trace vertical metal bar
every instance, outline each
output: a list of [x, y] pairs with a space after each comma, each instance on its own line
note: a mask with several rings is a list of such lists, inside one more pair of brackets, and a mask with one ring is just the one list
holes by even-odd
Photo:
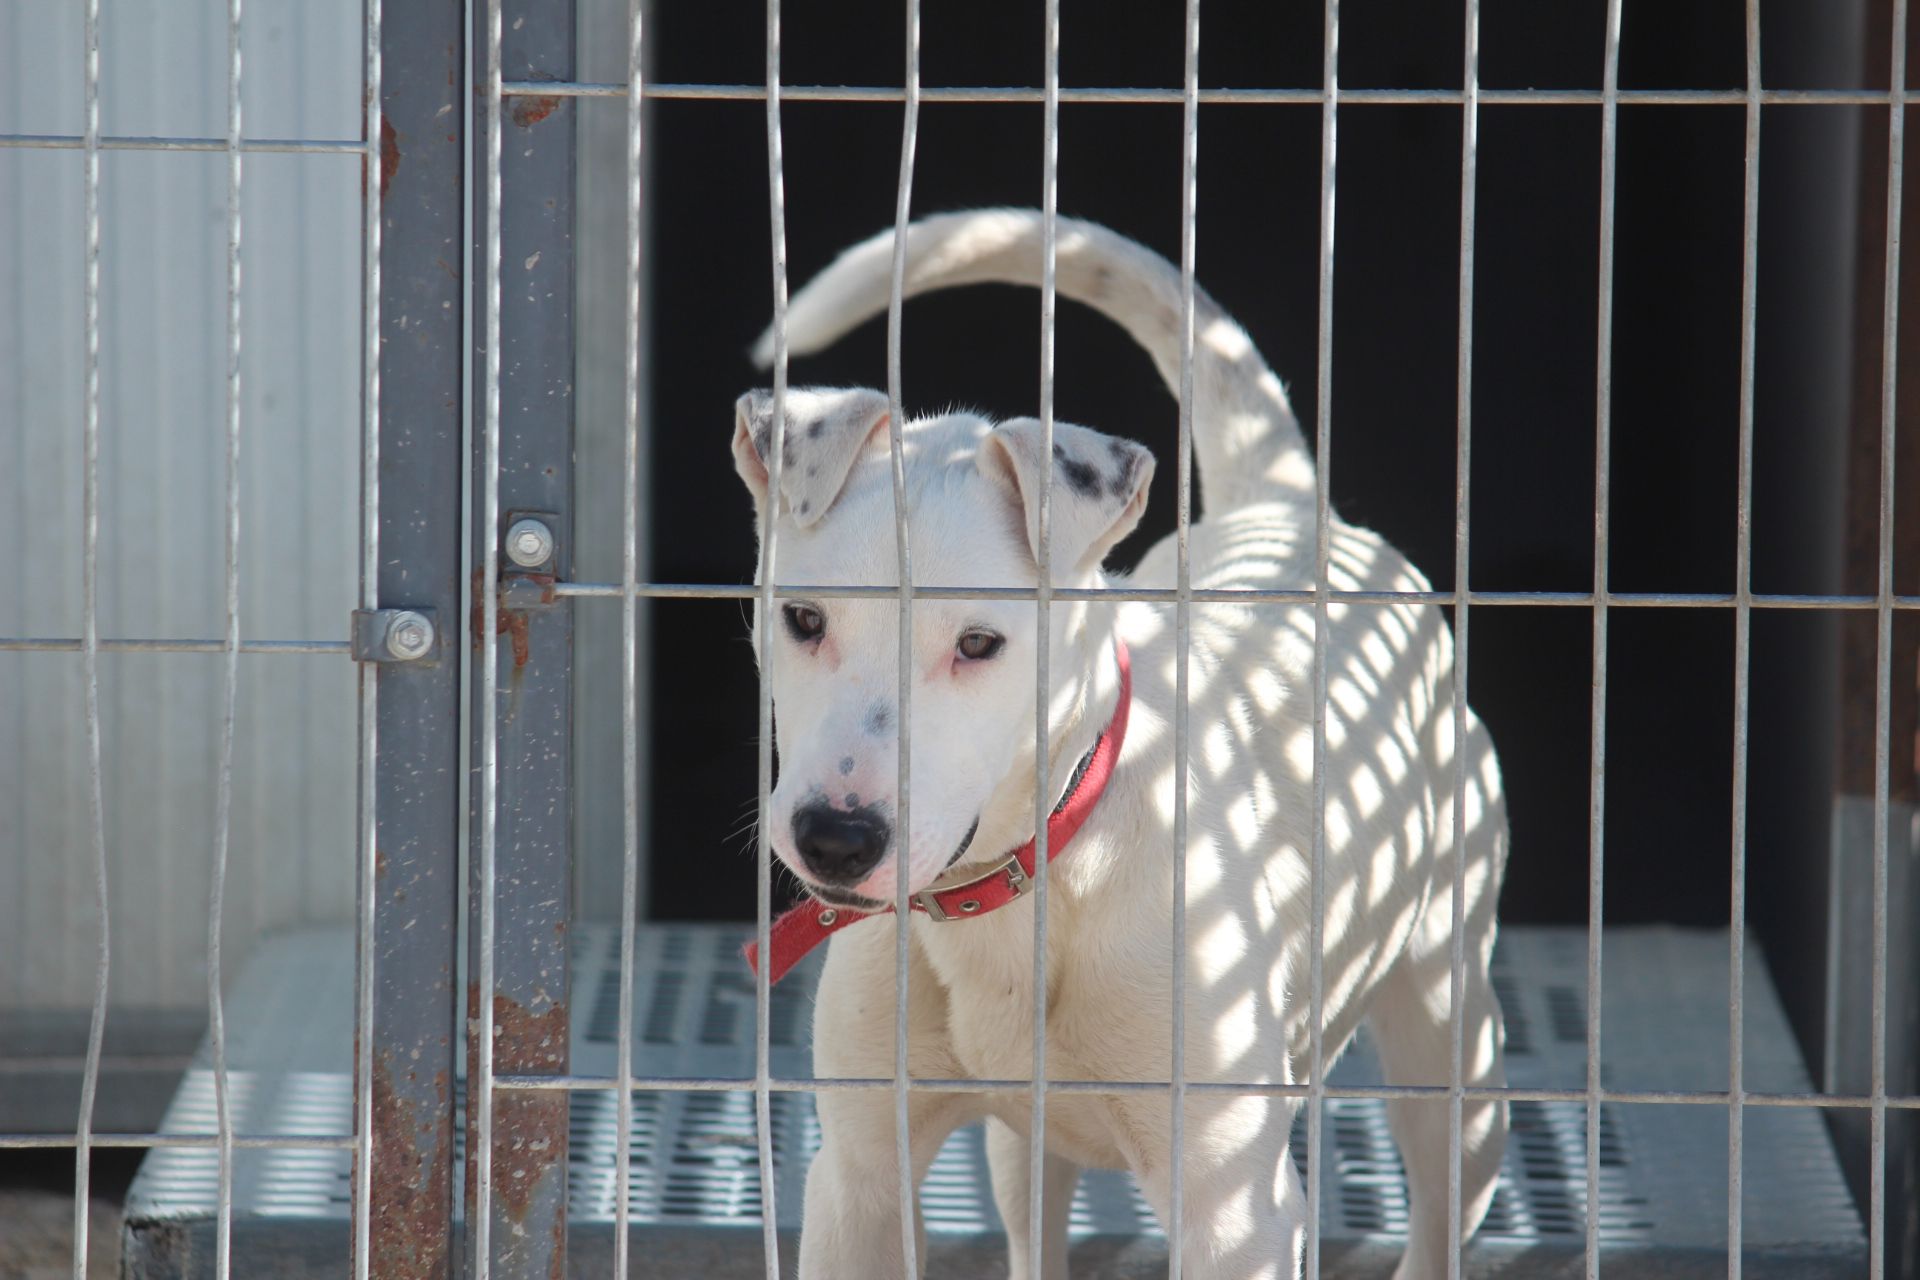
[[1308, 1120], [1306, 1278], [1320, 1280], [1321, 1159], [1325, 1080], [1324, 1011], [1324, 933], [1326, 845], [1329, 583], [1332, 369], [1339, 14], [1337, 0], [1325, 0], [1323, 54], [1321, 192], [1316, 411], [1315, 604], [1313, 644], [1313, 806], [1311, 832], [1309, 979], [1310, 994]]
[[[788, 366], [787, 332], [788, 284], [780, 98], [780, 0], [766, 0], [766, 126], [769, 184], [773, 355], [767, 501], [764, 505], [759, 572], [758, 656], [761, 675], [758, 712], [759, 752], [756, 893], [756, 954], [770, 957], [771, 884], [770, 797], [773, 784], [773, 716], [770, 672], [772, 635], [775, 628], [774, 585], [778, 498], [782, 482]], [[769, 965], [755, 965], [755, 1102], [765, 1273], [769, 1280], [778, 1280], [780, 1270], [770, 1098], [770, 992]]]
[[641, 334], [641, 165], [643, 138], [643, 20], [641, 0], [629, 0], [627, 120], [627, 265], [621, 641], [623, 822], [617, 1063], [614, 1276], [622, 1280], [630, 1274], [629, 1242], [632, 1104], [632, 1057], [636, 919], [638, 908], [639, 858], [639, 767], [637, 722], [638, 560], [640, 352]]
[[457, 5], [398, 5], [386, 17], [378, 0], [366, 0], [367, 35], [361, 520], [361, 606], [431, 610], [439, 628], [430, 657], [403, 663], [371, 663], [361, 666], [361, 815], [353, 1267], [356, 1280], [422, 1280], [445, 1277], [454, 1251], [454, 1091], [458, 1065], [458, 980], [461, 685], [462, 477], [468, 465], [462, 429], [464, 279], [448, 269], [449, 247], [464, 237], [463, 192], [469, 138], [463, 109], [467, 22]]
[[1602, 112], [1596, 385], [1594, 584], [1590, 720], [1589, 902], [1586, 986], [1587, 1014], [1587, 1078], [1585, 1188], [1585, 1263], [1587, 1280], [1597, 1280], [1599, 1269], [1599, 1180], [1601, 1104], [1601, 981], [1604, 872], [1605, 729], [1606, 724], [1611, 430], [1611, 376], [1619, 50], [1622, 0], [1609, 0], [1606, 22]]
[[1195, 274], [1197, 239], [1197, 143], [1199, 96], [1199, 0], [1187, 0], [1184, 23], [1179, 362], [1176, 512], [1176, 671], [1172, 974], [1173, 1011], [1170, 1032], [1170, 1145], [1171, 1181], [1168, 1231], [1170, 1280], [1180, 1280], [1184, 1266], [1184, 1116], [1186, 1097], [1186, 864], [1189, 852], [1191, 561], [1194, 384]]
[[[490, 1114], [488, 1268], [502, 1277], [546, 1276], [564, 1268], [569, 1099], [563, 1091], [518, 1091], [494, 1097], [493, 1074], [565, 1075], [569, 1064], [573, 806], [554, 799], [571, 795], [573, 637], [570, 607], [553, 595], [552, 585], [572, 574], [572, 466], [574, 135], [576, 103], [569, 98], [529, 96], [500, 104], [501, 80], [572, 79], [576, 49], [573, 7], [530, 0], [503, 0], [489, 6], [485, 105], [489, 134], [485, 240], [488, 439], [485, 451], [486, 518], [476, 527], [483, 602], [494, 606], [483, 725], [493, 770], [490, 856], [473, 886], [474, 900], [487, 911], [485, 971], [473, 994], [472, 1015], [485, 1022], [492, 1060], [469, 1076], [488, 1085], [479, 1109]], [[544, 561], [499, 563], [507, 528], [523, 518], [547, 525], [552, 547]]]
[[233, 1185], [232, 1129], [222, 993], [222, 923], [230, 842], [233, 766], [238, 688], [241, 393], [241, 320], [242, 158], [241, 29], [242, 0], [229, 0], [228, 17], [227, 149], [228, 179], [225, 561], [224, 593], [225, 623], [222, 706], [207, 939], [207, 991], [218, 1144], [218, 1190], [215, 1247], [215, 1280], [226, 1280], [230, 1274]]
[[920, 0], [906, 0], [905, 92], [888, 309], [887, 356], [890, 458], [899, 592], [897, 655], [897, 828], [895, 908], [894, 1098], [897, 1181], [904, 1276], [909, 1280], [918, 1276], [914, 1173], [911, 1153], [908, 1025], [910, 908], [907, 868], [911, 842], [911, 687], [913, 623], [912, 559], [904, 475], [904, 410], [901, 371], [901, 339], [906, 242], [917, 137], [920, 79]]
[[[363, 662], [357, 672], [358, 715], [354, 1085], [354, 1162], [350, 1212], [353, 1280], [370, 1280], [372, 1272], [373, 1091], [377, 850], [378, 669]], [[379, 142], [385, 120], [381, 81], [381, 0], [363, 0], [363, 140], [362, 317], [361, 483], [359, 609], [377, 610], [379, 553], [380, 221], [382, 189]]]
[[1870, 1200], [1868, 1216], [1870, 1280], [1882, 1279], [1891, 1248], [1886, 1233], [1886, 1055], [1891, 704], [1896, 434], [1900, 260], [1908, 8], [1906, 0], [1892, 0], [1891, 49], [1884, 304], [1882, 326], [1881, 432], [1876, 614], [1872, 920]]
[[99, 201], [100, 171], [100, 65], [99, 0], [87, 0], [84, 15], [84, 208], [83, 531], [83, 674], [88, 772], [89, 831], [93, 858], [95, 907], [98, 919], [94, 989], [75, 1143], [75, 1171], [73, 1280], [86, 1280], [88, 1271], [93, 1110], [100, 1073], [110, 974], [110, 912], [102, 766], [102, 735], [99, 693], [98, 574], [100, 379], [99, 259], [101, 232]]
[[1752, 561], [1751, 515], [1754, 407], [1761, 102], [1760, 24], [1759, 0], [1746, 0], [1746, 111], [1738, 467], [1736, 542], [1734, 699], [1729, 986], [1728, 1280], [1739, 1280], [1743, 1265], [1744, 1023], [1744, 985], [1747, 866], [1747, 803], [1749, 772], [1751, 595]]
[[469, 1235], [468, 1272], [476, 1280], [489, 1280], [492, 1257], [495, 1023], [488, 998], [495, 987], [495, 888], [497, 871], [498, 779], [497, 724], [500, 537], [501, 307], [502, 108], [501, 83], [502, 0], [486, 0], [483, 21], [484, 206], [483, 295], [483, 398], [480, 543], [481, 575], [476, 587], [480, 600], [478, 855], [475, 861], [475, 979], [467, 999], [470, 1048], [468, 1107]]
[[1060, 13], [1058, 0], [1047, 0], [1044, 9], [1042, 203], [1042, 234], [1039, 415], [1042, 429], [1042, 482], [1037, 519], [1036, 667], [1034, 815], [1035, 834], [1031, 1033], [1032, 1091], [1030, 1095], [1027, 1272], [1035, 1277], [1044, 1275], [1045, 1225], [1047, 957], [1050, 847], [1047, 826], [1050, 794], [1052, 542], [1052, 459], [1055, 424]]
[[1461, 1280], [1463, 1242], [1461, 1229], [1464, 1043], [1465, 948], [1467, 750], [1470, 539], [1471, 427], [1474, 270], [1477, 176], [1479, 0], [1465, 0], [1458, 317], [1454, 593], [1453, 741], [1454, 765], [1453, 826], [1454, 875], [1451, 890], [1449, 1007], [1448, 1187], [1447, 1192], [1448, 1236], [1447, 1279]]

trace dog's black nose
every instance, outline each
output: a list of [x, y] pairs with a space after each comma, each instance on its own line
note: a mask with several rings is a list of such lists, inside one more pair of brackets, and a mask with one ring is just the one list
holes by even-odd
[[801, 808], [794, 816], [793, 830], [796, 847], [810, 872], [822, 882], [850, 885], [861, 881], [882, 858], [890, 840], [890, 825], [874, 809], [864, 807], [843, 813], [820, 803]]

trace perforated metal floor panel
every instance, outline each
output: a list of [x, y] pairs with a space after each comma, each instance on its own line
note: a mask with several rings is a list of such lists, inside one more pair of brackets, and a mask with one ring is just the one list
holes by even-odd
[[[637, 1094], [633, 1111], [630, 1205], [648, 1275], [700, 1275], [707, 1280], [760, 1275], [760, 1196], [751, 1093]], [[245, 1133], [346, 1133], [350, 1124], [351, 946], [346, 932], [290, 934], [261, 949], [228, 1000], [235, 1125]], [[1726, 1274], [1728, 1118], [1720, 1106], [1607, 1105], [1601, 1115], [1599, 1234], [1613, 1273], [1640, 1277]], [[1621, 928], [1605, 935], [1602, 1079], [1610, 1089], [1724, 1090], [1727, 1078], [1726, 934]], [[1866, 1242], [1819, 1117], [1810, 1109], [1747, 1108], [1744, 1123], [1744, 1271], [1748, 1276], [1837, 1277], [1863, 1274]], [[735, 926], [651, 926], [640, 932], [634, 1071], [643, 1075], [751, 1075], [754, 991], [736, 952], [744, 931]], [[1513, 1134], [1493, 1206], [1473, 1248], [1472, 1274], [1504, 1277], [1579, 1274], [1585, 1227], [1585, 1116], [1582, 1104], [1514, 1102]], [[340, 1275], [346, 1259], [350, 1158], [344, 1151], [236, 1153], [235, 1275]], [[1496, 983], [1507, 1019], [1509, 1080], [1517, 1087], [1585, 1088], [1585, 935], [1578, 929], [1507, 928], [1496, 957]], [[1322, 1238], [1329, 1277], [1386, 1275], [1407, 1223], [1404, 1179], [1379, 1101], [1327, 1100]], [[215, 1179], [213, 1153], [169, 1148], [150, 1154], [129, 1196], [126, 1228], [131, 1276], [196, 1276], [209, 1270]], [[1001, 1275], [1003, 1253], [978, 1127], [953, 1135], [922, 1187], [932, 1276]], [[1160, 1228], [1123, 1173], [1091, 1172], [1081, 1182], [1072, 1213], [1076, 1275], [1164, 1275]], [[611, 1259], [616, 1115], [611, 1093], [589, 1092], [572, 1100], [569, 1233], [573, 1275], [603, 1275]], [[617, 932], [583, 927], [576, 946], [574, 1068], [581, 1074], [613, 1074], [618, 1007]], [[1754, 944], [1747, 947], [1744, 1068], [1749, 1091], [1792, 1091], [1811, 1087]], [[820, 1137], [808, 1095], [778, 1093], [771, 1099], [780, 1223], [790, 1246], [797, 1228], [805, 1166]], [[775, 988], [771, 1019], [774, 1075], [809, 1075], [806, 1037], [817, 959]], [[196, 1068], [179, 1089], [164, 1129], [213, 1131], [211, 1075]], [[1341, 1085], [1379, 1080], [1364, 1038], [1332, 1074]]]

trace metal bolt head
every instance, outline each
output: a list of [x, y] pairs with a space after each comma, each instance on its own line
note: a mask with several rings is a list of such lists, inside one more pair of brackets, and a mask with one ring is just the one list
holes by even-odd
[[554, 554], [555, 540], [551, 529], [542, 521], [530, 517], [516, 521], [509, 529], [505, 541], [505, 552], [513, 562], [523, 568], [535, 568], [548, 562]]
[[403, 609], [394, 614], [387, 627], [385, 643], [388, 652], [395, 660], [408, 661], [423, 657], [432, 649], [434, 641], [434, 629], [430, 620], [420, 613]]

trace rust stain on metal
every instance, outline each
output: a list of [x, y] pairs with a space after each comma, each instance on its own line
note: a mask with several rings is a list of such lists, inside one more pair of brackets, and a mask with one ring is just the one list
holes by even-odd
[[[525, 609], [497, 609], [495, 633], [509, 635], [516, 673], [530, 661], [529, 621]], [[480, 574], [476, 571], [474, 586], [475, 591], [470, 623], [473, 649], [477, 652], [481, 647], [484, 628], [484, 603], [480, 597], [481, 586]]]
[[525, 609], [501, 610], [498, 615], [498, 630], [509, 635], [516, 671], [526, 666], [530, 658], [529, 619]]
[[500, 1069], [521, 1073], [564, 1073], [568, 1060], [568, 1009], [565, 1003], [554, 1003], [543, 1013], [533, 1013], [509, 996], [496, 992], [493, 1000], [495, 1023], [495, 1057]]
[[390, 118], [383, 115], [381, 125], [380, 154], [380, 193], [385, 197], [393, 177], [398, 170], [401, 157], [397, 139], [397, 132]]
[[510, 112], [513, 122], [520, 127], [530, 127], [544, 120], [557, 109], [561, 101], [558, 96], [541, 95], [516, 98]]
[[477, 982], [469, 981], [466, 992], [466, 1029], [468, 1097], [464, 1110], [465, 1149], [463, 1201], [471, 1222], [476, 1198], [477, 1119], [480, 1108], [476, 1084], [479, 1078], [478, 1066], [479, 1032], [478, 1020], [479, 998]]
[[[527, 609], [501, 607], [496, 610], [496, 634], [508, 635], [516, 672], [525, 667], [530, 659], [529, 615]], [[473, 601], [470, 624], [473, 648], [479, 651], [484, 629], [484, 611], [482, 571], [476, 570], [473, 576]], [[540, 587], [540, 605], [552, 605], [557, 599], [556, 580], [552, 574], [514, 574], [516, 580], [534, 583]]]
[[[524, 1223], [538, 1201], [555, 1206], [563, 1198], [567, 1149], [568, 1107], [566, 1095], [513, 1091], [496, 1094], [493, 1101], [492, 1183], [501, 1211], [511, 1223]], [[493, 999], [495, 1071], [517, 1074], [564, 1073], [568, 1063], [568, 1007], [558, 1003], [537, 1014], [510, 997], [496, 993]], [[547, 1249], [551, 1275], [558, 1280], [565, 1275], [565, 1213], [553, 1212]], [[478, 988], [469, 983], [469, 1079], [478, 1079], [478, 1038], [473, 1016], [480, 1004]], [[467, 1110], [468, 1151], [477, 1150], [478, 1097]], [[474, 1196], [474, 1163], [469, 1159], [466, 1172], [467, 1201], [471, 1211]], [[499, 1236], [505, 1248], [516, 1252], [532, 1241]]]
[[[450, 1177], [451, 1120], [446, 1072], [438, 1072], [433, 1079], [437, 1106], [433, 1115], [422, 1118], [414, 1104], [396, 1088], [391, 1055], [383, 1051], [375, 1054], [372, 1085], [373, 1165], [369, 1190], [372, 1214], [370, 1228], [371, 1274], [403, 1280], [446, 1275], [451, 1224]], [[431, 1130], [430, 1146], [422, 1150], [423, 1129]], [[409, 1083], [417, 1080], [414, 1071], [405, 1072]]]
[[[496, 1095], [493, 1124], [493, 1185], [502, 1210], [512, 1222], [523, 1223], [548, 1180], [564, 1178], [567, 1143], [567, 1102], [564, 1093], [538, 1094], [517, 1091]], [[549, 1199], [563, 1196], [564, 1188], [554, 1187], [548, 1190]]]

